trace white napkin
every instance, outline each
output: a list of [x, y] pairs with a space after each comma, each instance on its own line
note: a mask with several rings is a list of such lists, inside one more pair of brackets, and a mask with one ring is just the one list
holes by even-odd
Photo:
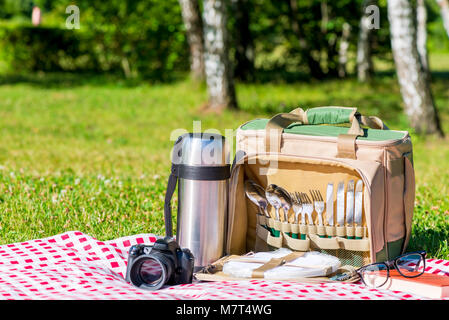
[[[306, 277], [310, 277], [325, 276], [337, 270], [341, 265], [340, 261], [337, 257], [314, 251], [307, 252], [301, 257], [289, 262], [289, 264], [300, 266], [314, 266], [314, 268], [286, 266], [281, 266], [268, 270], [264, 274], [264, 278], [269, 279], [290, 279]], [[259, 262], [246, 262], [232, 261], [232, 260], [225, 263], [223, 267], [223, 272], [230, 276], [244, 278], [251, 278], [253, 270], [261, 266], [263, 264]], [[273, 258], [281, 258], [291, 253], [291, 250], [285, 248], [281, 248], [275, 251], [265, 252], [258, 252], [253, 255], [245, 257], [246, 260], [254, 259], [255, 260], [267, 262]], [[330, 273], [328, 268], [331, 268]]]

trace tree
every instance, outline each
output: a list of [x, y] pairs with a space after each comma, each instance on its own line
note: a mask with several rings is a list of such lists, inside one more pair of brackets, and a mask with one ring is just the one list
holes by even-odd
[[186, 30], [187, 39], [190, 49], [190, 60], [191, 62], [190, 67], [192, 75], [194, 79], [200, 81], [204, 79], [204, 59], [203, 28], [201, 15], [198, 0], [179, 0], [181, 8], [183, 20]]
[[376, 0], [363, 0], [362, 7], [362, 14], [359, 25], [359, 33], [357, 47], [357, 69], [358, 81], [363, 82], [368, 81], [371, 77], [373, 73], [373, 67], [371, 55], [371, 42], [372, 34], [371, 27], [372, 23], [371, 19], [372, 19], [369, 9], [370, 6], [375, 5]]
[[233, 34], [235, 49], [235, 69], [234, 76], [238, 79], [245, 81], [252, 80], [253, 78], [252, 74], [254, 70], [254, 50], [253, 41], [250, 30], [250, 19], [251, 1], [247, 0], [232, 0], [232, 10], [235, 21], [235, 24], [233, 30]]
[[440, 8], [442, 18], [444, 27], [449, 38], [449, 1], [447, 0], [436, 0]]
[[343, 28], [342, 35], [340, 39], [339, 50], [339, 66], [338, 73], [339, 77], [345, 77], [347, 73], [346, 66], [348, 59], [348, 52], [351, 29], [351, 27], [348, 23], [344, 23]]
[[227, 23], [227, 12], [226, 1], [222, 0], [204, 0], [203, 13], [204, 34], [205, 46], [205, 70], [206, 78], [209, 94], [209, 102], [208, 106], [210, 110], [219, 111], [225, 108], [237, 108], [237, 104], [233, 76], [233, 70], [229, 58], [229, 49]]
[[417, 34], [417, 48], [421, 63], [424, 70], [426, 74], [426, 76], [430, 77], [428, 62], [427, 47], [426, 42], [427, 44], [427, 13], [425, 5], [424, 0], [417, 0], [416, 18], [417, 24], [416, 22]]
[[391, 43], [400, 89], [403, 99], [406, 113], [409, 119], [411, 127], [418, 133], [427, 134], [435, 134], [439, 136], [444, 136], [434, 102], [430, 87], [429, 80], [423, 68], [417, 49], [417, 41], [414, 11], [409, 0], [388, 0], [388, 17], [390, 25]]
[[296, 37], [301, 51], [304, 52], [306, 61], [311, 77], [319, 79], [323, 78], [324, 74], [320, 65], [319, 58], [315, 58], [312, 54], [312, 49], [310, 45], [298, 20], [298, 5], [297, 0], [287, 0], [288, 4], [289, 14], [289, 18], [292, 29]]

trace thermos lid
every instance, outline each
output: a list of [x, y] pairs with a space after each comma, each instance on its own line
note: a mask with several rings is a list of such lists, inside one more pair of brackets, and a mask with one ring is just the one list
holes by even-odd
[[230, 164], [230, 156], [228, 144], [224, 136], [213, 133], [204, 133], [188, 133], [180, 136], [175, 144], [172, 155], [172, 163], [181, 165], [206, 167], [215, 166], [226, 166]]

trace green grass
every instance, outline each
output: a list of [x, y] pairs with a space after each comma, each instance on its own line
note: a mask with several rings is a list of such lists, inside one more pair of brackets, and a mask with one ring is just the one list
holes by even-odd
[[[180, 127], [192, 132], [194, 121], [201, 121], [201, 130], [215, 128], [225, 134], [225, 129], [235, 129], [243, 122], [258, 117], [265, 117], [300, 106], [341, 105], [358, 107], [363, 114], [380, 116], [392, 129], [409, 130], [407, 120], [402, 111], [402, 104], [396, 79], [390, 72], [383, 72], [370, 84], [360, 84], [354, 79], [291, 83], [237, 84], [237, 90], [241, 111], [227, 111], [221, 116], [201, 113], [198, 108], [208, 99], [205, 86], [198, 86], [186, 80], [167, 84], [132, 83], [111, 78], [73, 75], [0, 76], [0, 243], [2, 244], [49, 236], [70, 230], [79, 230], [103, 240], [139, 233], [163, 234], [163, 206], [166, 184], [170, 168], [170, 151], [173, 143], [171, 133]], [[413, 135], [417, 191], [415, 215], [410, 249], [426, 249], [432, 257], [449, 259], [449, 144], [447, 139], [443, 141]], [[445, 131], [449, 134], [449, 76], [443, 71], [449, 69], [447, 64], [435, 74], [432, 86]], [[447, 56], [438, 56], [431, 63], [440, 65], [449, 60]]]

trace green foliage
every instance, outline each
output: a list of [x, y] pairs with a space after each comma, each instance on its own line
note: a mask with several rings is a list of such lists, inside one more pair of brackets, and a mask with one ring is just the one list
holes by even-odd
[[0, 0], [0, 19], [7, 19], [14, 18], [19, 19], [27, 17], [31, 15], [33, 4], [33, 0]]
[[[47, 71], [88, 71], [121, 73], [128, 77], [140, 77], [171, 80], [174, 73], [187, 71], [189, 67], [189, 53], [178, 0], [111, 0], [107, 2], [84, 0], [0, 0], [0, 18], [8, 22], [0, 24], [0, 70], [26, 71], [39, 69]], [[348, 66], [350, 73], [355, 63], [355, 59], [362, 0], [344, 0], [332, 1], [296, 0], [297, 12], [292, 14], [288, 1], [266, 0], [246, 0], [249, 11], [249, 26], [255, 54], [255, 73], [253, 79], [263, 81], [279, 78], [288, 81], [304, 78], [310, 71], [310, 56], [318, 62], [318, 71], [329, 78], [336, 75], [338, 64], [338, 48], [341, 40], [343, 24], [347, 23], [351, 26], [350, 51]], [[449, 42], [443, 28], [438, 5], [433, 1], [427, 1], [428, 13], [428, 41], [429, 51], [449, 51]], [[380, 29], [373, 31], [373, 56], [391, 62], [387, 0], [382, 0], [378, 2], [380, 10]], [[79, 6], [81, 30], [67, 30], [65, 24], [68, 15], [65, 11], [69, 3]], [[39, 5], [43, 13], [43, 26], [36, 28], [30, 26], [29, 21], [33, 5]], [[236, 24], [234, 8], [229, 5], [230, 15], [231, 45], [233, 51], [236, 46]], [[292, 26], [293, 21], [297, 22], [305, 40], [308, 44], [307, 50], [303, 49]], [[47, 55], [49, 62], [41, 61]]]
[[[0, 55], [4, 65], [15, 71], [33, 71], [37, 70], [50, 71], [80, 71], [123, 72], [127, 76], [150, 77], [163, 80], [173, 79], [173, 72], [188, 70], [188, 49], [183, 29], [179, 5], [176, 0], [160, 2], [156, 1], [110, 1], [106, 7], [103, 2], [74, 1], [80, 7], [80, 29], [66, 29], [65, 22], [68, 16], [65, 12], [66, 2], [54, 2], [54, 6], [43, 26], [35, 27], [28, 24], [4, 23], [0, 25]], [[49, 20], [51, 25], [45, 24]]]
[[91, 70], [96, 70], [97, 64], [94, 56], [89, 47], [89, 39], [84, 39], [85, 34], [76, 32], [67, 32], [67, 30], [55, 27], [50, 27], [42, 26], [37, 28], [33, 26], [21, 24], [17, 25], [3, 24], [0, 27], [0, 55], [1, 59], [10, 69], [6, 71], [63, 71], [76, 70], [80, 71]]

